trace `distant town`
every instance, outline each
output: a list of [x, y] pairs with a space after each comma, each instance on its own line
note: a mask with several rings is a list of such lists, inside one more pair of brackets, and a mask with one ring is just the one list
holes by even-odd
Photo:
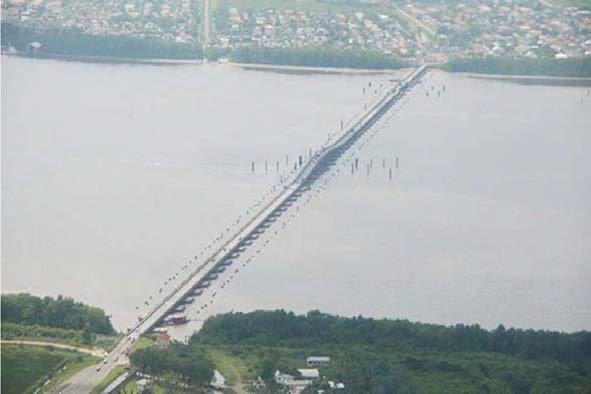
[[[96, 36], [130, 37], [140, 39], [156, 39], [169, 42], [211, 47], [229, 51], [244, 47], [357, 49], [373, 50], [411, 61], [443, 62], [452, 57], [489, 56], [580, 58], [591, 55], [591, 7], [555, 6], [544, 1], [507, 1], [419, 2], [411, 3], [370, 0], [347, 1], [291, 0], [268, 1], [258, 0], [112, 0], [108, 1], [56, 0], [7, 0], [2, 2], [2, 21], [40, 32], [51, 30], [73, 30]], [[209, 1], [206, 11], [204, 1]]]

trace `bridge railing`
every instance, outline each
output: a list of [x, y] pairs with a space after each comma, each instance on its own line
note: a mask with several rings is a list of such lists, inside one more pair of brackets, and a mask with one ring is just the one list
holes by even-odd
[[[139, 329], [143, 332], [147, 331], [159, 322], [165, 316], [170, 313], [188, 293], [178, 294], [193, 279], [209, 264], [229, 257], [235, 250], [236, 245], [231, 248], [229, 246], [240, 241], [241, 237], [246, 238], [254, 229], [247, 234], [243, 233], [258, 220], [264, 221], [267, 217], [260, 217], [282, 198], [286, 200], [295, 191], [295, 187], [301, 185], [316, 167], [322, 158], [349, 141], [356, 133], [360, 132], [373, 117], [399, 94], [417, 80], [426, 70], [428, 66], [423, 65], [411, 73], [398, 85], [386, 92], [377, 103], [371, 106], [371, 108], [340, 136], [333, 142], [326, 146], [322, 147], [313, 154], [292, 181], [284, 187], [282, 191], [267, 204], [235, 233], [231, 238], [222, 245], [207, 259], [201, 264], [184, 280], [177, 286], [138, 323], [133, 327], [132, 331]], [[160, 309], [176, 296], [178, 299], [170, 307], [161, 312]], [[160, 316], [145, 327], [143, 325], [159, 311]]]

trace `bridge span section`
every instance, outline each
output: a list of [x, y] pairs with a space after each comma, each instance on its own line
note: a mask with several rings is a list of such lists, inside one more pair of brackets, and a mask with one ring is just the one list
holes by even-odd
[[63, 393], [82, 393], [89, 392], [116, 366], [127, 362], [127, 354], [139, 336], [159, 325], [165, 324], [165, 318], [170, 315], [189, 298], [206, 289], [211, 281], [217, 279], [216, 270], [232, 265], [235, 258], [241, 255], [252, 243], [263, 232], [300, 197], [310, 189], [314, 182], [332, 167], [343, 154], [357, 141], [397, 102], [415, 85], [419, 82], [427, 71], [427, 64], [414, 70], [396, 86], [388, 91], [359, 118], [351, 127], [334, 137], [313, 153], [300, 168], [293, 180], [282, 188], [275, 197], [236, 232], [209, 257], [189, 273], [185, 279], [138, 321], [136, 325], [130, 328], [127, 334], [106, 357], [103, 364], [86, 368], [68, 380], [61, 388]]

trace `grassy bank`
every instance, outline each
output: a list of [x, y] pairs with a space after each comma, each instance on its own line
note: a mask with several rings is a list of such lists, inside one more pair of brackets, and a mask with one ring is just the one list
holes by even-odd
[[70, 376], [86, 366], [98, 361], [96, 358], [69, 351], [36, 346], [16, 345], [3, 345], [1, 351], [1, 360], [2, 364], [1, 373], [1, 392], [5, 394], [13, 394], [31, 393], [50, 378], [52, 386]]
[[540, 58], [536, 59], [524, 58], [494, 57], [477, 58], [453, 59], [441, 67], [445, 70], [452, 72], [457, 72], [483, 74], [515, 76], [580, 77], [586, 78], [591, 77], [591, 57], [587, 57], [579, 59], [546, 59]]
[[17, 324], [2, 321], [1, 339], [6, 340], [22, 340], [41, 341], [57, 343], [78, 347], [84, 347], [88, 348], [97, 347], [110, 351], [117, 343], [121, 337], [116, 335], [93, 335], [89, 343], [84, 339], [83, 330], [77, 330], [58, 328], [37, 325]]
[[102, 381], [96, 386], [95, 386], [91, 392], [91, 394], [99, 394], [112, 382], [126, 371], [124, 367], [122, 366], [116, 366], [116, 367], [112, 369]]

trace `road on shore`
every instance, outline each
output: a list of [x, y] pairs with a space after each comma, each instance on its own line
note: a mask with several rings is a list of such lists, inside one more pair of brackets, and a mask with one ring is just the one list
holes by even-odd
[[74, 346], [61, 343], [40, 341], [24, 340], [0, 340], [0, 344], [30, 345], [37, 346], [50, 347], [69, 350], [74, 350], [83, 353], [91, 355], [97, 357], [104, 357], [105, 353], [104, 349], [96, 348], [87, 348]]

